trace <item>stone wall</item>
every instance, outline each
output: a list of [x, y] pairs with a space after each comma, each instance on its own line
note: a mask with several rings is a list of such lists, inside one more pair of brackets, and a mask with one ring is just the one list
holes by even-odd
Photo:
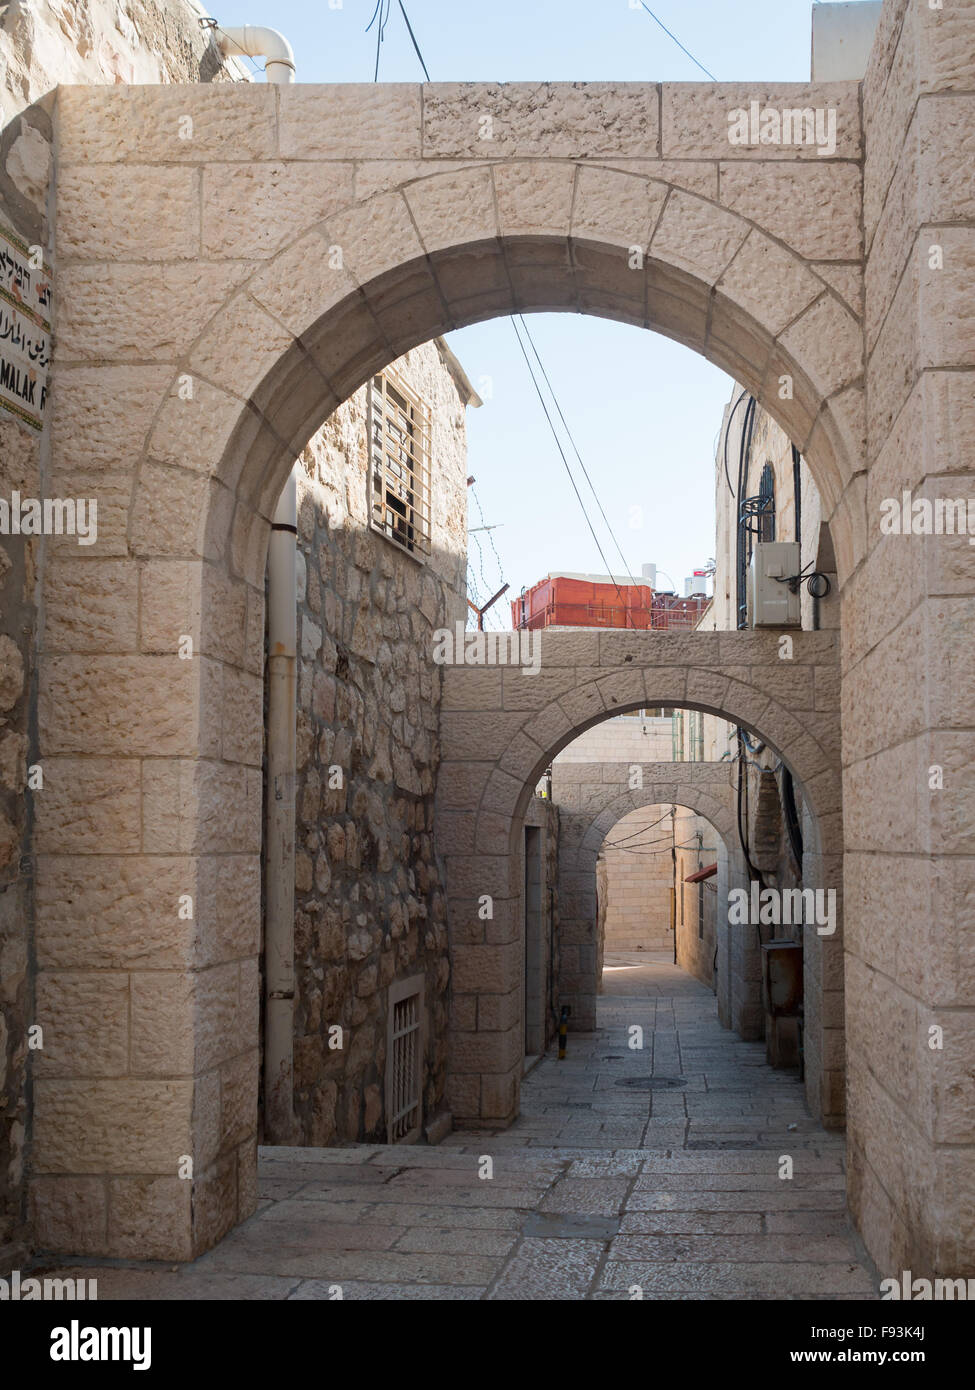
[[[301, 454], [299, 476], [299, 656], [297, 749], [295, 1098], [299, 1143], [311, 1145], [360, 1140], [386, 1141], [384, 1083], [388, 986], [396, 979], [425, 975], [424, 1115], [429, 1119], [440, 1109], [444, 1089], [448, 976], [445, 890], [432, 839], [433, 793], [439, 758], [440, 669], [432, 663], [432, 630], [465, 620], [466, 478], [465, 390], [460, 389], [437, 344], [431, 342], [409, 353], [391, 368], [430, 408], [432, 431], [432, 552], [426, 565], [368, 526], [367, 387], [336, 411]], [[329, 1048], [329, 1029], [336, 1024], [345, 1030], [342, 1049]]]
[[[975, 550], [966, 534], [919, 534], [881, 529], [884, 499], [975, 497], [975, 336], [972, 323], [975, 217], [971, 172], [975, 101], [975, 5], [946, 3], [942, 8], [886, 0], [862, 91], [868, 155], [864, 181], [864, 231], [867, 249], [865, 327], [868, 473], [852, 484], [864, 510], [866, 555], [843, 590], [843, 745], [846, 852], [850, 1195], [858, 1225], [883, 1274], [975, 1275], [975, 927], [972, 867], [975, 833], [973, 781]], [[943, 1047], [932, 1046], [932, 1026], [943, 1029]]]
[[536, 866], [532, 866], [526, 861], [525, 904], [525, 1055], [537, 1055], [544, 1051], [555, 1035], [558, 1027], [559, 923], [558, 857], [559, 841], [559, 813], [550, 799], [534, 796], [526, 809], [524, 822], [526, 835], [532, 830], [538, 831], [540, 842]]
[[670, 918], [670, 893], [672, 878], [670, 805], [652, 805], [632, 811], [616, 823], [608, 833], [600, 857], [600, 912], [605, 914], [604, 951], [671, 951], [673, 946]]
[[602, 761], [617, 763], [643, 763], [665, 761], [673, 756], [672, 722], [670, 717], [623, 716], [600, 723], [587, 730], [557, 754], [554, 763], [572, 762], [591, 763]]
[[[0, 228], [51, 257], [52, 150], [55, 89], [60, 83], [99, 84], [225, 81], [242, 75], [222, 67], [194, 4], [184, 0], [14, 0], [0, 5]], [[20, 1260], [25, 1237], [24, 1158], [30, 1131], [31, 1097], [26, 1030], [33, 1016], [33, 987], [28, 966], [32, 953], [34, 809], [44, 790], [27, 788], [27, 768], [37, 757], [35, 693], [40, 614], [36, 597], [48, 547], [43, 539], [4, 536], [0, 541], [0, 1268]], [[51, 493], [49, 440], [0, 406], [0, 498], [16, 492], [35, 499]], [[55, 266], [54, 302], [57, 313], [59, 288]]]
[[674, 826], [675, 841], [677, 845], [677, 872], [678, 892], [677, 915], [677, 963], [711, 989], [717, 989], [717, 879], [712, 877], [695, 884], [685, 882], [686, 878], [700, 869], [726, 858], [726, 851], [718, 834], [708, 821], [685, 808], [678, 806]]

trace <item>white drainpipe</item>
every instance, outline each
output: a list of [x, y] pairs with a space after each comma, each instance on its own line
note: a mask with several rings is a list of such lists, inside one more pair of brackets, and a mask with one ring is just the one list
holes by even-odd
[[294, 906], [295, 884], [295, 807], [297, 636], [296, 601], [296, 474], [293, 469], [280, 496], [274, 516], [268, 554], [268, 691], [265, 886], [265, 971], [264, 1126], [266, 1143], [290, 1144], [293, 1134]]
[[228, 27], [220, 26], [215, 27], [218, 48], [224, 57], [231, 58], [243, 54], [250, 57], [264, 56], [267, 82], [279, 84], [289, 84], [295, 81], [295, 63], [294, 54], [290, 44], [278, 31], [265, 27], [244, 25]]

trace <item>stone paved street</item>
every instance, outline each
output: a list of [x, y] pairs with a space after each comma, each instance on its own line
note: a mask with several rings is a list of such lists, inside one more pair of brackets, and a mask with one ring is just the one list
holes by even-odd
[[[766, 1066], [763, 1044], [742, 1042], [718, 1025], [712, 993], [675, 966], [643, 954], [608, 956], [596, 1034], [570, 1036], [566, 1061], [550, 1052], [523, 1082], [521, 1119], [504, 1134], [454, 1134], [440, 1147], [265, 1150], [261, 1161], [261, 1209], [213, 1250], [186, 1267], [119, 1265], [98, 1268], [99, 1297], [328, 1299], [340, 1288], [346, 1299], [629, 1299], [638, 1287], [645, 1298], [872, 1298], [877, 1295], [845, 1217], [842, 1136], [828, 1134], [808, 1117], [798, 1080]], [[791, 1181], [777, 1175], [783, 1154], [795, 1161]], [[643, 1028], [643, 1050], [628, 1047], [629, 1028]], [[485, 1156], [493, 1161], [493, 1176], [481, 1177]]]

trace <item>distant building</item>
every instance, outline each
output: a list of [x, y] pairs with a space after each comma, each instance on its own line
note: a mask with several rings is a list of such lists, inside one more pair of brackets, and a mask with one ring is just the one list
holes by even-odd
[[[511, 601], [512, 629], [539, 629], [551, 627], [588, 627], [648, 630], [693, 629], [700, 620], [711, 602], [704, 590], [704, 578], [700, 579], [701, 590], [681, 597], [673, 592], [654, 589], [653, 566], [647, 565], [643, 578], [570, 572], [552, 572]], [[688, 581], [687, 588], [693, 587], [694, 581]]]

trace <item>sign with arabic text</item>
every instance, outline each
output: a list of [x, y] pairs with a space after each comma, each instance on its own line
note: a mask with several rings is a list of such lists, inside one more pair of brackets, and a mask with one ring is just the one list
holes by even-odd
[[5, 226], [0, 225], [0, 408], [10, 412], [38, 432], [43, 425], [51, 350], [52, 273], [39, 247], [30, 247]]

